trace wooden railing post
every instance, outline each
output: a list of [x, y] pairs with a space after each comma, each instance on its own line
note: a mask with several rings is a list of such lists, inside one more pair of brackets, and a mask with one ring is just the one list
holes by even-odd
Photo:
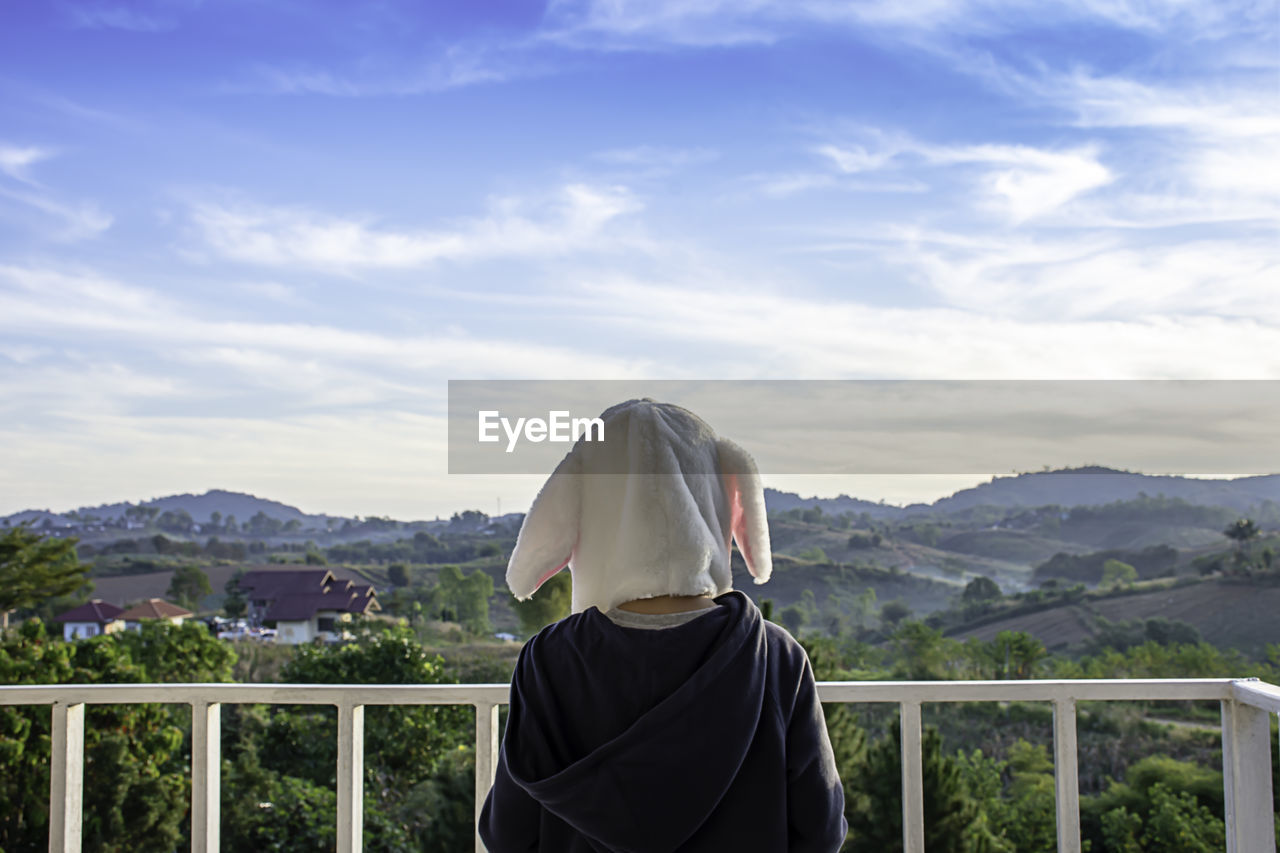
[[191, 853], [217, 853], [220, 842], [220, 704], [213, 702], [194, 702], [192, 706], [192, 754]]
[[1273, 809], [1270, 748], [1270, 716], [1267, 711], [1235, 700], [1222, 700], [1222, 714], [1224, 796], [1227, 853], [1276, 853]]
[[1075, 700], [1070, 697], [1054, 701], [1054, 726], [1056, 809], [1058, 848], [1059, 853], [1080, 853], [1082, 848], [1080, 828], [1076, 705]]
[[919, 702], [901, 702], [900, 706], [901, 712], [903, 841], [904, 853], [924, 853], [923, 787], [921, 706]]
[[498, 722], [499, 705], [491, 703], [476, 703], [475, 794], [474, 810], [476, 825], [475, 850], [479, 853], [486, 853], [486, 849], [480, 837], [478, 829], [479, 821], [484, 802], [495, 779], [499, 742]]
[[52, 706], [52, 732], [51, 753], [49, 853], [77, 853], [81, 850], [83, 783], [83, 752], [85, 707], [83, 703], [59, 701]]
[[337, 853], [361, 853], [363, 830], [364, 705], [350, 704], [338, 704], [337, 812]]

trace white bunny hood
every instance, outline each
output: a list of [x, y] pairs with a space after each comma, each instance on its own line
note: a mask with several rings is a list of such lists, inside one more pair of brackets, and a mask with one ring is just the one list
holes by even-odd
[[604, 441], [579, 440], [542, 487], [523, 523], [505, 575], [509, 589], [520, 601], [529, 598], [541, 584], [567, 565], [573, 576], [572, 612], [581, 612], [594, 605], [604, 612], [629, 600], [667, 595], [723, 594], [731, 589], [730, 541], [734, 539], [757, 585], [769, 580], [772, 564], [763, 493], [755, 463], [741, 447], [721, 437], [691, 411], [645, 398], [621, 403], [603, 412]]

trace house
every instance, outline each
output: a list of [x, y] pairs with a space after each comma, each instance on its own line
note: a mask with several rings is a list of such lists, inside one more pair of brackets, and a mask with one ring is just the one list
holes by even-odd
[[54, 617], [53, 621], [62, 623], [64, 640], [70, 641], [80, 638], [86, 638], [115, 632], [125, 629], [125, 621], [120, 618], [125, 609], [96, 598], [88, 602]]
[[119, 615], [120, 619], [124, 620], [128, 629], [133, 630], [138, 630], [142, 621], [164, 620], [174, 625], [180, 625], [188, 618], [193, 616], [193, 612], [158, 598], [151, 598], [129, 608]]
[[286, 644], [302, 644], [318, 639], [329, 641], [347, 638], [345, 627], [355, 617], [380, 610], [372, 585], [337, 579], [330, 570], [316, 568], [278, 570], [266, 569], [250, 571], [240, 578], [239, 585], [246, 595], [249, 619], [260, 624], [274, 623], [277, 629], [276, 642]]

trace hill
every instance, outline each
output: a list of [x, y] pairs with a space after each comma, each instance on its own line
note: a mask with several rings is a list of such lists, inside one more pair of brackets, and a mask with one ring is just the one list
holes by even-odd
[[1143, 494], [1181, 499], [1196, 505], [1227, 507], [1239, 513], [1270, 503], [1280, 503], [1280, 475], [1275, 474], [1210, 480], [1168, 475], [1150, 475], [1094, 466], [1025, 473], [1005, 477], [999, 477], [927, 504], [921, 503], [902, 507], [872, 502], [843, 495], [833, 498], [802, 498], [796, 493], [765, 489], [767, 509], [782, 512], [796, 508], [820, 507], [828, 515], [865, 512], [872, 518], [897, 520], [920, 514], [949, 515], [979, 507], [1025, 508], [1055, 505], [1063, 507], [1092, 506], [1136, 499]]
[[1059, 606], [952, 630], [949, 635], [962, 640], [972, 637], [988, 642], [1002, 631], [1023, 631], [1036, 636], [1051, 651], [1078, 646], [1101, 635], [1107, 622], [1114, 623], [1160, 619], [1184, 623], [1196, 629], [1206, 641], [1220, 648], [1234, 648], [1252, 656], [1263, 657], [1268, 644], [1280, 643], [1280, 624], [1275, 616], [1280, 610], [1280, 581], [1225, 577], [1184, 584], [1154, 584], [1145, 589], [1089, 598], [1075, 604]]
[[1268, 501], [1280, 503], [1280, 475], [1271, 475], [1208, 480], [1175, 476], [1155, 476], [1100, 467], [1083, 467], [1074, 469], [1019, 474], [1011, 477], [996, 477], [984, 484], [957, 492], [930, 505], [934, 511], [948, 512], [983, 505], [1013, 507], [1098, 505], [1135, 499], [1144, 494], [1180, 498], [1190, 503], [1205, 506], [1222, 506], [1245, 512]]

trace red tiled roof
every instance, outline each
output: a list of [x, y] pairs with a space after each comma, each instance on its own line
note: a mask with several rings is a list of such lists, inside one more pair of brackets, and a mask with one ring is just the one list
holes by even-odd
[[182, 617], [191, 617], [193, 613], [183, 608], [158, 598], [152, 598], [138, 604], [126, 610], [118, 617], [127, 620], [160, 619], [168, 619]]
[[93, 599], [88, 602], [54, 617], [52, 621], [61, 622], [76, 622], [105, 624], [120, 618], [120, 614], [124, 612], [123, 608], [99, 599]]
[[295, 621], [308, 620], [321, 611], [362, 614], [373, 610], [380, 610], [372, 585], [357, 585], [346, 579], [337, 579], [326, 569], [303, 570], [257, 570], [246, 573], [241, 579], [240, 586], [248, 592], [251, 598], [271, 602], [263, 616], [264, 620], [281, 621]]
[[239, 580], [239, 586], [247, 592], [251, 599], [274, 599], [284, 595], [315, 593], [322, 593], [326, 585], [332, 583], [336, 580], [328, 569], [314, 568], [316, 569], [291, 569], [279, 570], [263, 569], [246, 572]]

